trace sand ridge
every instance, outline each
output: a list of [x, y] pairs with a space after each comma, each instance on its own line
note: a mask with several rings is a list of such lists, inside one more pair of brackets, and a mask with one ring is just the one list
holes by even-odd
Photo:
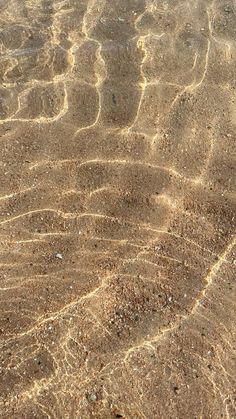
[[0, 3], [0, 138], [1, 142], [0, 227], [0, 292], [1, 298], [0, 335], [1, 345], [0, 418], [95, 418], [156, 419], [236, 418], [235, 391], [235, 272], [236, 262], [235, 223], [235, 123], [236, 9], [233, 1], [131, 0], [45, 0], [9, 1]]

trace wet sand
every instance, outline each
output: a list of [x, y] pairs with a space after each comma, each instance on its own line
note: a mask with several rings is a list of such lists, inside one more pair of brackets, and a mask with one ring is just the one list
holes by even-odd
[[234, 1], [76, 0], [0, 0], [0, 135], [1, 145], [0, 222], [1, 260], [0, 289], [1, 301], [0, 334], [1, 344], [0, 419], [62, 418], [83, 419], [97, 418], [152, 419], [201, 419], [236, 418], [235, 270], [236, 266], [235, 216], [236, 72], [236, 10]]

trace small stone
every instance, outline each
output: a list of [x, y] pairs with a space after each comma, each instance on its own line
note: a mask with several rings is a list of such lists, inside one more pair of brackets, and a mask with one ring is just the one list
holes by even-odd
[[62, 254], [61, 253], [57, 253], [56, 252], [55, 257], [62, 260], [63, 258]]
[[95, 402], [97, 400], [97, 396], [95, 392], [91, 392], [86, 395], [88, 396], [86, 396], [88, 401], [91, 402]]
[[179, 392], [179, 388], [176, 384], [173, 388], [175, 394], [178, 394]]
[[232, 12], [231, 11], [231, 7], [228, 5], [227, 4], [224, 8], [224, 11], [228, 13]]

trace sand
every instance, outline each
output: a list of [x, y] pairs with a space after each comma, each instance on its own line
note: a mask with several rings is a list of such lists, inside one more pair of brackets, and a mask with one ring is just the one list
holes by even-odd
[[1, 170], [0, 215], [1, 269], [0, 280], [1, 310], [0, 330], [1, 348], [0, 419], [38, 418], [73, 419], [201, 419], [236, 418], [235, 270], [236, 266], [235, 212], [236, 86], [236, 10], [234, 1], [182, 0], [163, 1], [147, 0], [0, 0], [0, 79], [0, 166]]

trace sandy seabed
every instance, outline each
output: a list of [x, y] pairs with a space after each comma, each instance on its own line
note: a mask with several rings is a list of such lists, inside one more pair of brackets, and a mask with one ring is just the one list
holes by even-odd
[[0, 0], [0, 244], [0, 343], [0, 419], [113, 419], [236, 419], [236, 287], [235, 283], [236, 253], [235, 225], [236, 217], [236, 80], [236, 7], [234, 1], [182, 0]]

